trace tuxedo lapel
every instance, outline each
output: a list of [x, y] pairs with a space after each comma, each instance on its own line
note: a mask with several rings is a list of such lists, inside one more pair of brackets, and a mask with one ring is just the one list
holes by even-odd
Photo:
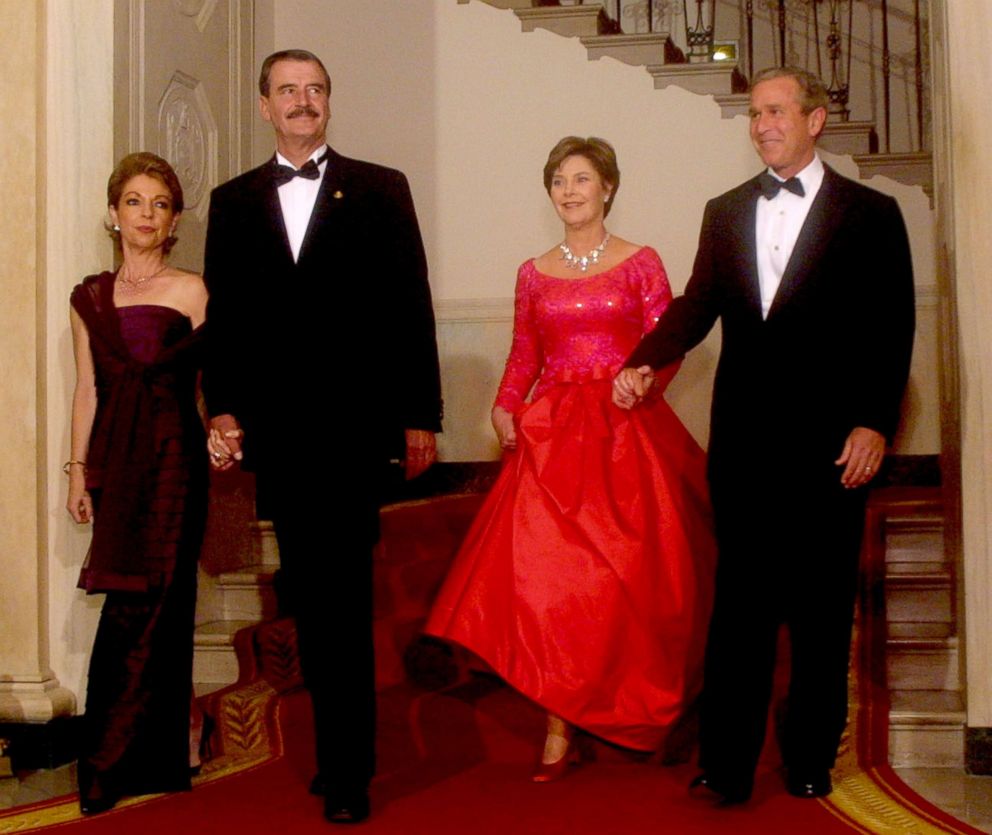
[[293, 261], [291, 249], [275, 182], [272, 175], [276, 160], [274, 155], [269, 163], [260, 169], [260, 176], [257, 185], [260, 197], [260, 207], [264, 215], [264, 223], [267, 228], [273, 244], [291, 265]]
[[825, 167], [823, 181], [801, 229], [792, 253], [769, 311], [769, 318], [790, 299], [797, 289], [814, 269], [827, 249], [837, 229], [843, 221], [844, 212], [839, 203], [840, 180], [830, 169]]
[[757, 185], [758, 181], [756, 177], [742, 192], [743, 198], [739, 211], [739, 228], [743, 237], [739, 247], [745, 262], [742, 266], [742, 276], [747, 286], [747, 296], [756, 315], [761, 318], [761, 306], [760, 285], [757, 261], [756, 226], [757, 198], [761, 195]]
[[314, 239], [320, 234], [318, 230], [332, 222], [334, 216], [346, 203], [348, 197], [345, 186], [346, 176], [344, 159], [329, 150], [327, 165], [299, 254], [298, 262], [302, 262], [312, 247]]

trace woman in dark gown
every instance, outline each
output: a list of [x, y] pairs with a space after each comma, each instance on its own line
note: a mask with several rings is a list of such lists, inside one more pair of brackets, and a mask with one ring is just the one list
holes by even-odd
[[[710, 604], [714, 551], [704, 470], [704, 454], [663, 398], [656, 395], [636, 420], [611, 404], [611, 379], [643, 334], [651, 330], [672, 296], [658, 253], [608, 234], [604, 222], [620, 182], [613, 148], [601, 139], [566, 137], [552, 150], [545, 168], [545, 186], [564, 225], [564, 242], [520, 267], [517, 278], [513, 342], [491, 418], [502, 447], [509, 451], [503, 470], [468, 534], [437, 597], [424, 631], [460, 644], [482, 658], [509, 683], [548, 712], [547, 737], [533, 780], [543, 783], [563, 776], [576, 755], [572, 732], [577, 728], [632, 749], [656, 750], [699, 691], [703, 643]], [[678, 365], [659, 376], [670, 380]]]
[[196, 588], [196, 565], [204, 530], [207, 481], [203, 426], [195, 402], [207, 294], [201, 276], [166, 266], [183, 203], [182, 187], [168, 162], [150, 153], [125, 156], [108, 181], [108, 202], [115, 240], [124, 258], [120, 270], [87, 277], [72, 293], [70, 313], [77, 375], [72, 414], [68, 510], [78, 523], [94, 522], [93, 541], [78, 584], [89, 593], [106, 593], [90, 664], [83, 739], [78, 771], [81, 809], [86, 814], [110, 809], [120, 796], [190, 789], [191, 765], [192, 638]]

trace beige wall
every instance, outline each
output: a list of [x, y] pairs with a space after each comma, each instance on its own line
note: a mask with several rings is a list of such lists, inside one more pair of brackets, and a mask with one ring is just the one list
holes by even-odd
[[70, 290], [86, 275], [112, 268], [113, 248], [104, 230], [107, 177], [113, 167], [113, 3], [108, 0], [49, 0], [46, 56], [48, 65], [45, 141], [47, 146], [45, 191], [47, 203], [43, 231], [46, 268], [39, 278], [44, 290], [46, 420], [47, 432], [46, 490], [48, 527], [45, 547], [47, 555], [49, 619], [52, 665], [61, 681], [77, 695], [80, 711], [83, 705], [87, 665], [103, 595], [87, 596], [75, 586], [90, 541], [89, 527], [74, 524], [65, 509], [66, 479], [58, 469], [69, 456], [70, 399], [75, 378], [68, 318]]
[[948, 264], [955, 287], [959, 341], [956, 349], [960, 360], [961, 477], [965, 603], [968, 724], [973, 727], [992, 727], [992, 543], [988, 525], [992, 514], [992, 410], [986, 405], [992, 398], [992, 342], [989, 338], [989, 324], [992, 320], [992, 283], [989, 279], [989, 265], [992, 261], [992, 215], [988, 201], [992, 186], [987, 119], [988, 104], [992, 96], [992, 57], [987, 50], [987, 34], [992, 26], [992, 10], [985, 0], [934, 0], [935, 17], [940, 16], [941, 29], [934, 51], [939, 77], [947, 80], [939, 114], [941, 128], [936, 138], [942, 158], [938, 195], [940, 200], [942, 239], [948, 250]]
[[6, 359], [6, 375], [0, 393], [0, 421], [6, 430], [0, 450], [0, 542], [4, 563], [4, 580], [0, 594], [0, 717], [39, 721], [73, 710], [73, 695], [82, 692], [82, 667], [92, 639], [93, 605], [73, 590], [88, 536], [75, 530], [64, 509], [66, 481], [59, 468], [68, 455], [68, 401], [73, 373], [68, 328], [68, 291], [83, 273], [99, 268], [110, 253], [100, 229], [103, 184], [94, 190], [94, 176], [105, 177], [109, 160], [112, 59], [111, 4], [76, 0], [24, 3], [7, 0], [0, 5], [0, 60], [14, 95], [0, 96], [0, 176], [6, 187], [4, 230], [0, 246], [5, 302], [0, 323], [0, 352]]
[[[590, 63], [580, 42], [540, 30], [522, 35], [516, 16], [476, 1], [466, 5], [450, 0], [372, 0], [328, 10], [322, 0], [282, 0], [274, 4], [274, 49], [302, 45], [325, 57], [334, 80], [331, 140], [341, 152], [397, 166], [409, 175], [427, 243], [438, 310], [447, 417], [440, 453], [447, 460], [484, 459], [497, 454], [488, 425], [488, 411], [508, 345], [514, 276], [518, 263], [555, 245], [562, 232], [541, 185], [541, 170], [548, 150], [563, 134], [578, 133], [606, 136], [616, 145], [624, 178], [609, 228], [625, 237], [654, 246], [662, 255], [677, 291], [684, 286], [691, 264], [705, 200], [751, 176], [757, 167], [743, 118], [724, 120], [712, 100], [671, 87], [657, 92], [645, 71], [607, 59]], [[931, 210], [922, 191], [879, 178], [872, 185], [899, 198], [911, 230], [920, 301], [920, 329], [906, 424], [898, 442], [900, 453], [936, 453], [939, 449], [934, 328], [936, 307]], [[715, 334], [690, 357], [668, 396], [697, 439], [706, 442], [709, 390], [719, 343]], [[844, 173], [855, 172], [849, 160], [830, 158]]]

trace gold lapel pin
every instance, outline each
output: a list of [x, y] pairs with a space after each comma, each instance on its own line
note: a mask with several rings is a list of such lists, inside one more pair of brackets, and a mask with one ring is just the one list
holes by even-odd
[[344, 195], [342, 191], [338, 190], [333, 193], [333, 198], [336, 199], [342, 199]]

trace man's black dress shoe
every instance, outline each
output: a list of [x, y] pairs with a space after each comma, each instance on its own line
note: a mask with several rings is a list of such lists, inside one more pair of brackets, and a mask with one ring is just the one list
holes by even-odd
[[343, 824], [357, 824], [368, 818], [370, 813], [370, 803], [367, 788], [353, 791], [341, 792], [332, 791], [325, 797], [324, 810], [324, 818], [332, 823]]
[[794, 796], [807, 799], [825, 797], [831, 793], [832, 787], [829, 770], [809, 770], [800, 772], [791, 770], [787, 773], [786, 784], [788, 792]]
[[751, 787], [732, 784], [720, 781], [704, 771], [691, 781], [689, 787], [690, 793], [699, 788], [705, 789], [719, 800], [720, 805], [735, 805], [744, 803], [750, 799], [751, 793]]

